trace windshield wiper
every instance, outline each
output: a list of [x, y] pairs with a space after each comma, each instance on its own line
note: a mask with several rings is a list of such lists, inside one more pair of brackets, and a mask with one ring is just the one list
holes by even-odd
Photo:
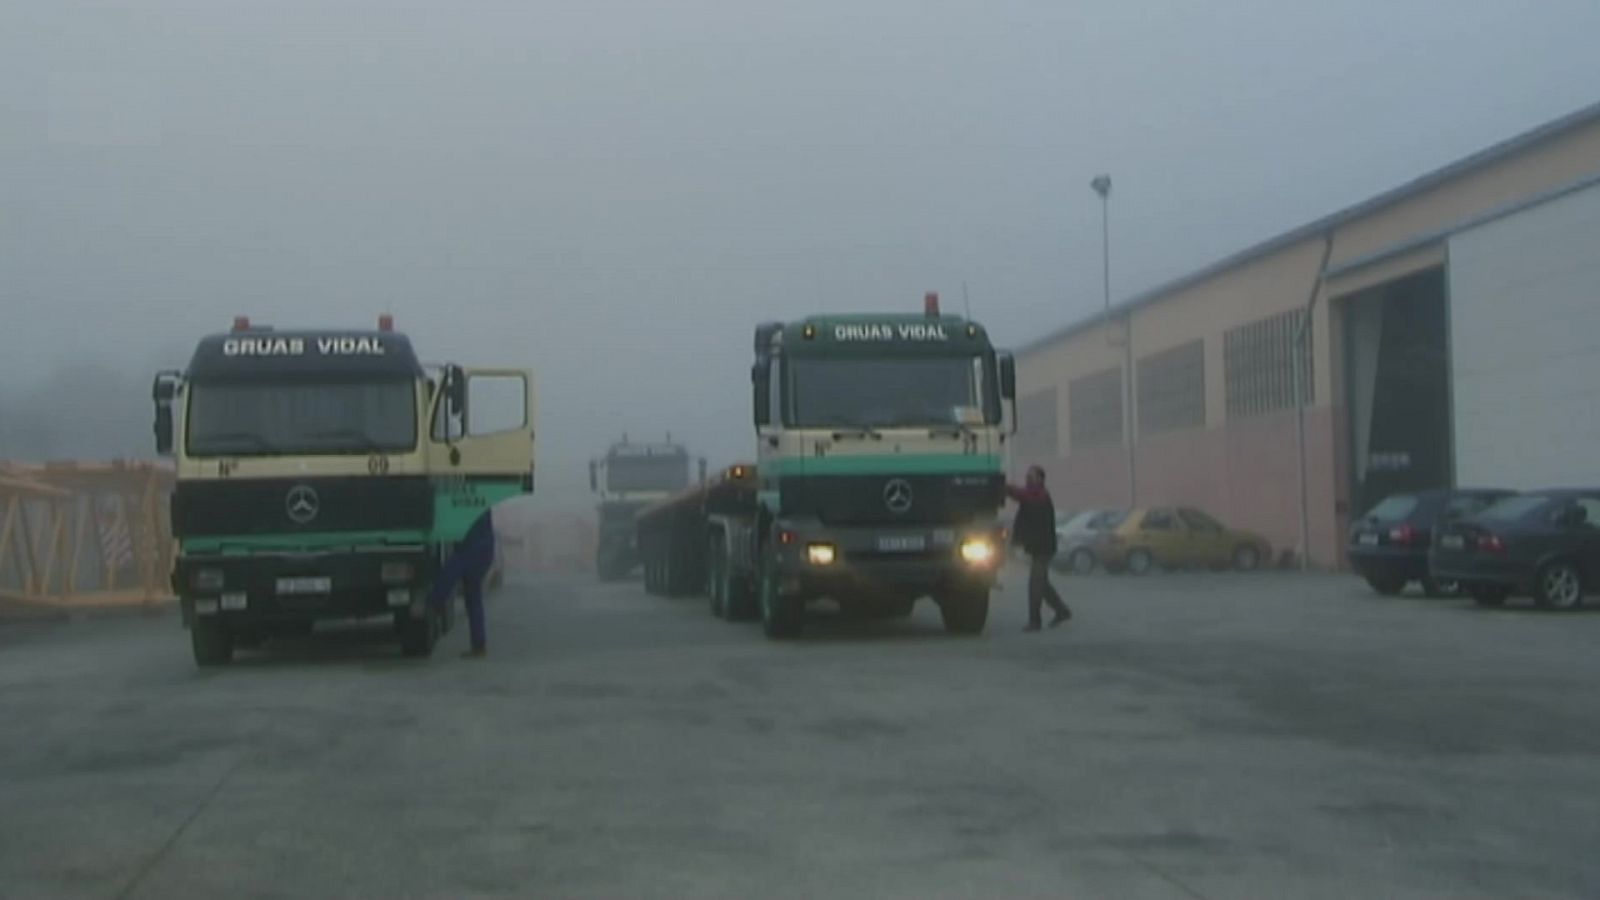
[[369, 434], [359, 429], [349, 428], [337, 428], [306, 433], [305, 437], [313, 438], [342, 438], [356, 441], [364, 449], [374, 453], [381, 453], [388, 452], [385, 447]]
[[210, 445], [217, 442], [224, 443], [247, 441], [263, 452], [272, 453], [278, 452], [279, 448], [274, 442], [255, 432], [239, 431], [206, 433], [200, 442], [202, 446], [202, 451], [223, 452], [214, 450]]

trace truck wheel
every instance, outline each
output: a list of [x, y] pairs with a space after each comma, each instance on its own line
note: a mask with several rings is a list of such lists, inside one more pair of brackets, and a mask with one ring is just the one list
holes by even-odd
[[946, 593], [938, 599], [946, 632], [953, 634], [973, 635], [981, 633], [985, 627], [989, 606], [989, 590], [981, 587], [963, 589]]
[[724, 557], [723, 544], [720, 534], [712, 534], [708, 539], [706, 555], [707, 564], [706, 593], [712, 615], [720, 619], [728, 618], [728, 564]]
[[764, 632], [769, 639], [780, 640], [797, 638], [802, 632], [804, 617], [803, 603], [797, 598], [784, 596], [780, 593], [776, 565], [764, 557], [759, 578], [759, 600]]
[[235, 649], [232, 636], [223, 623], [213, 618], [196, 618], [190, 629], [193, 655], [197, 665], [204, 667], [222, 665], [231, 661]]
[[431, 655], [439, 634], [438, 616], [430, 607], [421, 617], [407, 616], [400, 629], [402, 655], [414, 658], [425, 658]]

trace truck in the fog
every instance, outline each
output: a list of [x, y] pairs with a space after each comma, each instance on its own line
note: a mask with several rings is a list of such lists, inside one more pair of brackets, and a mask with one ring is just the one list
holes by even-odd
[[277, 331], [237, 318], [231, 331], [201, 338], [186, 370], [158, 373], [153, 390], [157, 450], [175, 459], [176, 483], [171, 500], [171, 522], [178, 547], [171, 578], [198, 665], [227, 663], [236, 649], [278, 634], [308, 632], [318, 619], [391, 618], [407, 655], [426, 656], [450, 623], [452, 606], [434, 610], [426, 600], [436, 570], [473, 523], [497, 502], [532, 491], [534, 460], [532, 378], [521, 370], [422, 365], [408, 340], [385, 315], [375, 331]]
[[[690, 456], [686, 448], [668, 438], [662, 442], [633, 442], [625, 434], [621, 440], [611, 445], [604, 456], [589, 462], [590, 490], [598, 495], [595, 564], [598, 577], [604, 581], [621, 579], [630, 575], [639, 563], [634, 519], [638, 511], [688, 486], [690, 482]], [[705, 462], [703, 458], [699, 463], [701, 480], [705, 478]]]
[[1004, 447], [1015, 426], [1014, 365], [1009, 354], [997, 352], [980, 323], [939, 313], [936, 295], [928, 295], [924, 315], [883, 314], [822, 316], [756, 327], [751, 382], [756, 445], [753, 463], [735, 463], [702, 484], [641, 510], [636, 520], [647, 588], [657, 593], [706, 592], [714, 614], [730, 618], [759, 617], [769, 638], [798, 636], [809, 604], [826, 597], [846, 612], [869, 616], [908, 616], [918, 598], [933, 597], [950, 632], [975, 634], [984, 628], [997, 567], [1003, 557], [998, 514], [1004, 502]]

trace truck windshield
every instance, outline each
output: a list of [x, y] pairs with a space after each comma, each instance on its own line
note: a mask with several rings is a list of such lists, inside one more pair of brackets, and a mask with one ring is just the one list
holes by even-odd
[[384, 381], [378, 382], [308, 383], [202, 383], [191, 386], [187, 420], [187, 452], [192, 456], [253, 456], [298, 454], [350, 454], [409, 451], [416, 444], [416, 391], [412, 382]]
[[824, 426], [885, 427], [969, 425], [998, 422], [998, 408], [987, 396], [982, 357], [883, 359], [789, 359], [793, 424], [799, 427]]
[[606, 461], [606, 486], [609, 491], [671, 491], [686, 487], [689, 479], [689, 461], [686, 453], [666, 455], [614, 455]]

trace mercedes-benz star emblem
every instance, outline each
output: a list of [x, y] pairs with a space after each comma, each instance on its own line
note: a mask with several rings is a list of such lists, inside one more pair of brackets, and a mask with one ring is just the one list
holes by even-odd
[[317, 493], [312, 487], [305, 485], [298, 485], [291, 489], [286, 496], [286, 511], [290, 520], [298, 524], [307, 524], [316, 518], [320, 509], [320, 501]]
[[894, 479], [887, 482], [883, 489], [883, 498], [886, 508], [890, 511], [897, 514], [904, 514], [912, 508], [914, 494], [911, 486], [905, 479]]

